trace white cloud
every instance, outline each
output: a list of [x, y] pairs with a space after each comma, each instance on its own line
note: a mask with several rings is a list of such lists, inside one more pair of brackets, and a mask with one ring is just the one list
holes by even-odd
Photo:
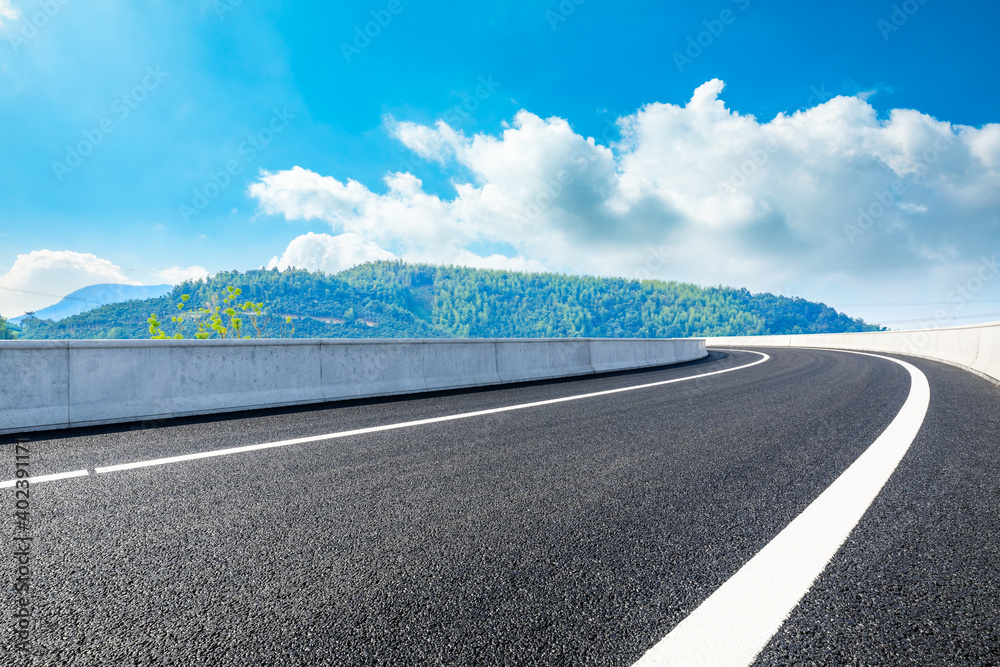
[[334, 274], [369, 261], [389, 260], [397, 258], [394, 254], [354, 233], [347, 233], [336, 236], [309, 232], [292, 240], [281, 256], [272, 258], [268, 267], [283, 270], [293, 267]]
[[443, 121], [438, 121], [434, 129], [408, 122], [398, 123], [390, 117], [386, 119], [386, 124], [390, 131], [403, 143], [409, 148], [425, 159], [435, 160], [442, 164], [448, 156], [453, 147], [462, 143], [462, 137]]
[[154, 271], [153, 275], [157, 280], [161, 280], [168, 284], [177, 285], [186, 281], [196, 281], [208, 278], [210, 274], [204, 267], [197, 265], [186, 267], [176, 266], [162, 270]]
[[19, 19], [21, 13], [14, 7], [13, 7], [10, 0], [0, 0], [0, 27], [2, 27], [5, 19], [12, 21]]
[[485, 269], [530, 272], [542, 272], [546, 270], [545, 264], [537, 260], [526, 259], [522, 257], [509, 257], [499, 254], [494, 254], [483, 256], [467, 251], [460, 251], [455, 257], [452, 263], [462, 266]]
[[908, 213], [915, 214], [920, 214], [925, 213], [929, 210], [927, 206], [919, 204], [915, 204], [911, 202], [901, 202], [899, 205], [900, 209]]
[[5, 273], [0, 275], [0, 313], [5, 317], [16, 317], [28, 311], [35, 311], [58, 302], [64, 296], [78, 289], [95, 284], [117, 284], [140, 285], [138, 281], [131, 280], [124, 275], [121, 268], [107, 260], [88, 254], [65, 251], [38, 250], [18, 255], [12, 267]]
[[519, 112], [502, 134], [467, 136], [439, 120], [433, 127], [387, 119], [386, 126], [395, 138], [422, 157], [454, 171], [452, 198], [426, 193], [420, 179], [410, 173], [386, 175], [387, 192], [379, 195], [355, 180], [342, 181], [299, 168], [264, 175], [249, 190], [264, 212], [291, 220], [324, 220], [336, 231], [360, 234], [408, 260], [483, 265], [488, 262], [591, 274], [659, 277], [849, 301], [943, 298], [949, 289], [969, 276], [988, 249], [991, 257], [1000, 239], [1000, 124], [976, 128], [945, 123], [913, 110], [896, 110], [882, 118], [863, 96], [837, 97], [805, 111], [779, 115], [768, 122], [730, 110], [719, 97], [725, 84], [715, 79], [699, 87], [686, 105], [652, 103], [617, 121], [622, 139], [611, 145], [577, 134], [566, 120]]

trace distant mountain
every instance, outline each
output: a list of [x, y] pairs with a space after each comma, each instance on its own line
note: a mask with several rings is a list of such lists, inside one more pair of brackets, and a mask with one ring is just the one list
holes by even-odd
[[33, 318], [22, 321], [22, 339], [122, 339], [149, 338], [149, 314], [156, 313], [167, 336], [179, 330], [172, 319], [183, 294], [189, 294], [181, 334], [191, 338], [195, 332], [198, 308], [218, 305], [218, 296], [229, 287], [242, 289], [239, 299], [265, 303], [263, 315], [255, 325], [246, 317], [244, 334], [272, 337], [348, 338], [505, 337], [673, 337], [873, 331], [881, 328], [850, 317], [818, 302], [724, 287], [700, 287], [685, 283], [485, 270], [448, 266], [413, 265], [400, 262], [375, 262], [333, 275], [300, 270], [224, 272], [203, 281], [182, 284], [160, 297], [106, 305], [55, 323]]
[[[60, 302], [35, 312], [35, 317], [42, 320], [50, 320], [56, 322], [91, 310], [98, 307], [132, 300], [142, 300], [161, 297], [175, 288], [171, 285], [140, 286], [116, 284], [96, 284], [75, 291], [63, 298]], [[23, 315], [9, 320], [12, 324], [20, 325], [26, 316]]]

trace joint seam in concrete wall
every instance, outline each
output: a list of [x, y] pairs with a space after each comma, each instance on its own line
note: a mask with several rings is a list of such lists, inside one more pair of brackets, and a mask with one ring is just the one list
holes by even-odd
[[70, 356], [71, 352], [68, 342], [65, 347], [66, 376], [67, 380], [66, 393], [66, 420], [68, 424], [72, 425], [71, 398], [71, 388], [72, 384]]

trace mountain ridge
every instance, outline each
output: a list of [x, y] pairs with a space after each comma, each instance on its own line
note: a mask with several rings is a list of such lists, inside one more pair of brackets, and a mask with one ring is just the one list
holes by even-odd
[[[78, 289], [62, 298], [59, 302], [35, 312], [35, 317], [42, 320], [59, 321], [88, 311], [103, 306], [130, 300], [141, 300], [163, 296], [174, 289], [174, 285], [132, 285], [100, 283]], [[20, 325], [28, 314], [8, 319], [11, 324]]]
[[[243, 291], [238, 301], [264, 302], [264, 316], [258, 326], [263, 337], [369, 338], [430, 337], [666, 337], [875, 331], [881, 328], [844, 315], [821, 303], [728, 287], [707, 287], [675, 282], [491, 270], [385, 261], [364, 264], [334, 275], [296, 269], [223, 272], [203, 281], [183, 283], [161, 297], [106, 305], [53, 323], [36, 318], [22, 320], [22, 339], [109, 338], [149, 338], [147, 319], [154, 312], [169, 337], [177, 331], [176, 317], [182, 293], [191, 295], [183, 313], [195, 313], [198, 308], [218, 302], [218, 295], [231, 285]], [[196, 324], [186, 317], [184, 335], [192, 338]], [[244, 332], [257, 333], [248, 320]]]

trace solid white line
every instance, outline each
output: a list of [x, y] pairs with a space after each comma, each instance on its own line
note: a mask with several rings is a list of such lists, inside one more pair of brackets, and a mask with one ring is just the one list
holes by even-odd
[[686, 377], [553, 399], [478, 411], [352, 430], [267, 443], [223, 449], [95, 468], [96, 473], [103, 474], [148, 467], [159, 466], [194, 460], [219, 457], [242, 453], [336, 439], [359, 435], [407, 428], [537, 407], [656, 387], [718, 375], [752, 367], [770, 360], [769, 355], [761, 352], [749, 352], [761, 356], [760, 360], [739, 366]]
[[925, 375], [907, 362], [880, 355], [852, 352], [889, 360], [902, 366], [909, 372], [911, 380], [910, 392], [901, 410], [883, 433], [856, 461], [779, 534], [637, 662], [636, 667], [669, 666], [702, 667], [748, 666], [775, 634], [845, 541], [894, 471], [914, 440], [923, 422], [929, 405], [930, 389]]
[[[37, 476], [26, 478], [31, 484], [36, 484], [45, 482], [54, 481], [70, 478], [88, 476], [89, 472], [85, 469], [75, 471]], [[0, 488], [11, 488], [15, 486], [18, 480], [0, 481]]]

